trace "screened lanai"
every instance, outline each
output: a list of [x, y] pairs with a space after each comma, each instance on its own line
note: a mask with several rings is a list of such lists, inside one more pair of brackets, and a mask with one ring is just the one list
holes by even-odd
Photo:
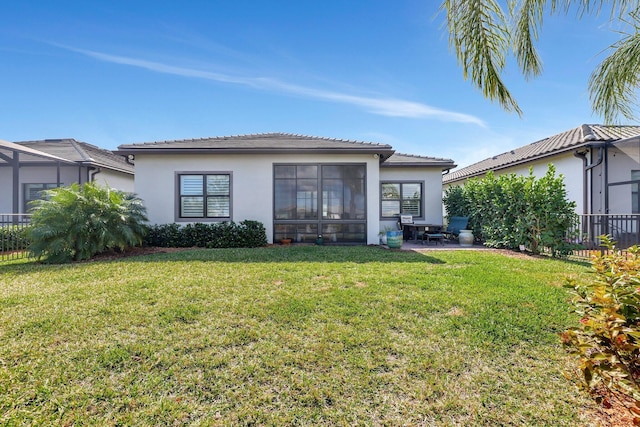
[[[20, 189], [21, 185], [29, 185], [30, 180], [26, 178], [29, 174], [38, 171], [37, 179], [53, 186], [61, 186], [61, 168], [72, 166], [81, 169], [75, 162], [27, 147], [22, 146], [11, 142], [0, 140], [0, 183], [2, 183], [2, 190], [0, 194], [0, 213], [16, 214], [26, 212], [21, 204]], [[28, 192], [30, 188], [24, 188]]]

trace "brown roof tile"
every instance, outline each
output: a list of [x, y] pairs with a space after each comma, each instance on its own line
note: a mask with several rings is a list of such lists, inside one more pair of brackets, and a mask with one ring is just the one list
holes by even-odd
[[578, 127], [492, 157], [452, 172], [443, 177], [443, 183], [450, 183], [481, 175], [489, 171], [493, 171], [539, 159], [565, 151], [572, 150], [581, 146], [596, 142], [611, 142], [640, 135], [640, 126], [617, 126], [589, 125], [585, 124]]

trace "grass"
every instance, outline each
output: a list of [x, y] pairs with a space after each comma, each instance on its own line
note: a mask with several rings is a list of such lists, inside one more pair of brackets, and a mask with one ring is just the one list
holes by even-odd
[[24, 260], [0, 264], [0, 425], [469, 425], [572, 426], [589, 424], [580, 416], [588, 401], [561, 375], [568, 362], [556, 334], [576, 320], [570, 315], [562, 278], [586, 274], [586, 266], [551, 260], [517, 259], [490, 252], [450, 251], [420, 253], [388, 251], [372, 247], [279, 247], [241, 250], [199, 250], [61, 266], [40, 265]]

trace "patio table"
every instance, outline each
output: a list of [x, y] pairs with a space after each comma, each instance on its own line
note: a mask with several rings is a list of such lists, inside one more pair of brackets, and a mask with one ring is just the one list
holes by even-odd
[[442, 225], [437, 224], [425, 223], [419, 223], [415, 222], [411, 224], [403, 224], [403, 231], [405, 229], [411, 233], [411, 240], [417, 240], [418, 234], [421, 230], [425, 233], [439, 233], [442, 229]]

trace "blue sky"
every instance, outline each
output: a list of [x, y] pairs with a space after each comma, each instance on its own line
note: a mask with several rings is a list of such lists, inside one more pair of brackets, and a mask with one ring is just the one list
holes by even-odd
[[420, 0], [231, 1], [23, 1], [0, 4], [0, 139], [12, 141], [70, 137], [110, 149], [126, 143], [270, 132], [281, 132], [391, 144], [398, 152], [450, 158], [462, 166], [583, 124], [603, 121], [591, 113], [587, 89], [588, 77], [616, 36], [607, 20], [608, 15], [577, 20], [574, 14], [547, 17], [538, 47], [544, 63], [544, 75], [527, 82], [511, 67], [504, 77], [524, 111], [523, 117], [505, 112], [489, 101], [464, 78], [449, 47], [442, 15], [437, 13], [440, 1]]

